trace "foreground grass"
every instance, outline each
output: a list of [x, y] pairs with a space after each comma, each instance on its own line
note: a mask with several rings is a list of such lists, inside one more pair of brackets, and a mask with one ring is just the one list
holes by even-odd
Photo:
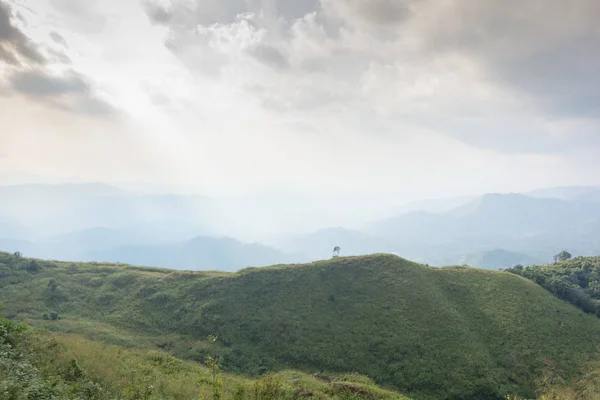
[[[209, 354], [221, 355], [225, 370], [252, 378], [271, 372], [299, 369], [307, 373], [338, 375], [354, 371], [369, 376], [377, 383], [419, 399], [500, 399], [509, 394], [532, 398], [538, 394], [537, 383], [551, 361], [560, 375], [570, 379], [584, 362], [594, 357], [600, 337], [600, 325], [597, 319], [554, 297], [534, 283], [514, 274], [463, 268], [429, 268], [389, 255], [342, 258], [309, 264], [246, 269], [238, 273], [188, 272], [114, 265], [47, 262], [22, 259], [17, 261], [5, 254], [0, 264], [0, 297], [12, 316], [63, 334], [76, 334], [129, 348], [133, 351], [160, 348], [182, 358], [201, 361]], [[59, 313], [60, 319], [49, 321], [41, 318], [53, 312]], [[217, 344], [204, 340], [211, 333], [220, 337]]]
[[[58, 334], [31, 330], [25, 325], [0, 318], [0, 397], [4, 400], [37, 399], [60, 400], [80, 399], [95, 400], [191, 400], [195, 399], [280, 400], [309, 398], [327, 400], [402, 400], [406, 398], [396, 393], [377, 388], [368, 378], [353, 374], [323, 379], [293, 371], [285, 371], [275, 374], [269, 374], [257, 380], [251, 380], [226, 374], [222, 375], [197, 363], [180, 360], [164, 352], [155, 350], [128, 349], [87, 339], [78, 335]], [[215, 391], [216, 381], [221, 389]]]

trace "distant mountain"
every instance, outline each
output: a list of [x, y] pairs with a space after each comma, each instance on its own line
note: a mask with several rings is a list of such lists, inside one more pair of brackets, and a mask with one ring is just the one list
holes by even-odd
[[98, 249], [106, 249], [118, 246], [131, 245], [146, 245], [188, 240], [200, 235], [204, 235], [208, 236], [211, 232], [194, 224], [187, 224], [183, 222], [176, 221], [172, 223], [155, 223], [137, 224], [121, 229], [98, 227], [51, 236], [44, 238], [43, 242], [75, 247], [87, 250]]
[[257, 244], [242, 243], [234, 239], [213, 237], [208, 230], [202, 228], [197, 224], [176, 220], [171, 222], [159, 221], [135, 224], [122, 228], [97, 227], [53, 235], [37, 236], [32, 240], [25, 240], [0, 237], [0, 251], [14, 252], [19, 251], [29, 257], [52, 259], [60, 259], [68, 261], [118, 261], [131, 264], [173, 268], [235, 270], [252, 265], [257, 266], [304, 260], [304, 257], [288, 255], [274, 248]]
[[462, 196], [443, 198], [428, 199], [415, 201], [399, 206], [395, 210], [396, 214], [401, 214], [420, 211], [432, 213], [443, 213], [464, 205], [478, 198], [480, 196], [471, 195], [473, 196]]
[[524, 254], [537, 259], [547, 259], [566, 246], [583, 253], [600, 251], [600, 223], [600, 208], [596, 204], [577, 201], [570, 201], [553, 198], [536, 198], [518, 194], [488, 194], [446, 213], [412, 212], [374, 223], [368, 229], [367, 233], [387, 239], [398, 252], [412, 257], [423, 262], [428, 262], [445, 257], [479, 253], [500, 248]]
[[[269, 240], [268, 244], [294, 256], [286, 261], [297, 262], [330, 258], [334, 247], [341, 246], [341, 255], [356, 255], [380, 252], [401, 254], [414, 260], [435, 265], [442, 261], [459, 261], [462, 257], [485, 254], [499, 249], [528, 256], [536, 260], [549, 260], [557, 252], [567, 249], [574, 254], [591, 255], [600, 253], [600, 187], [553, 188], [534, 191], [529, 194], [494, 194], [427, 200], [409, 205], [395, 217], [378, 220], [366, 226], [356, 223], [360, 228], [307, 229], [312, 225], [353, 227], [352, 219], [343, 216], [351, 213], [358, 202], [331, 206], [332, 212], [322, 205], [327, 201], [292, 196], [211, 198], [200, 196], [157, 194], [124, 189], [102, 184], [75, 184], [53, 185], [32, 184], [28, 185], [0, 187], [0, 249], [20, 251], [34, 257], [74, 260], [92, 260], [99, 255], [108, 256], [120, 249], [168, 245], [198, 237], [234, 237], [249, 242]], [[269, 256], [263, 260], [252, 258], [251, 263], [268, 264], [274, 260]], [[280, 235], [283, 229], [304, 234]], [[343, 219], [344, 225], [330, 222]], [[373, 214], [386, 214], [381, 209]]]
[[531, 197], [542, 198], [555, 198], [565, 200], [571, 200], [586, 201], [586, 199], [595, 199], [595, 201], [600, 200], [600, 186], [565, 186], [567, 187], [543, 188], [524, 193], [524, 194]]
[[32, 236], [32, 233], [30, 229], [18, 223], [11, 221], [0, 220], [0, 238], [5, 238], [20, 239]]
[[540, 259], [521, 253], [499, 249], [494, 249], [473, 254], [451, 257], [446, 257], [433, 263], [436, 265], [442, 266], [465, 265], [478, 268], [494, 270], [510, 268], [518, 264], [526, 266], [543, 264], [545, 260]]
[[138, 194], [102, 184], [75, 184], [53, 185], [32, 184], [28, 185], [0, 187], [0, 221], [6, 224], [16, 224], [27, 227], [29, 236], [22, 239], [31, 239], [35, 236], [46, 236], [52, 234], [63, 234], [73, 231], [101, 227], [122, 229], [135, 225], [152, 223], [166, 225], [185, 223], [199, 227], [215, 225], [215, 204], [211, 199], [199, 196], [190, 196], [159, 194]]
[[187, 241], [157, 244], [153, 245], [123, 246], [104, 250], [92, 251], [87, 254], [88, 260], [126, 263], [126, 264], [172, 268], [176, 269], [233, 271], [252, 266], [263, 266], [290, 262], [294, 257], [271, 247], [255, 243], [243, 243], [231, 238], [218, 238], [202, 236]]

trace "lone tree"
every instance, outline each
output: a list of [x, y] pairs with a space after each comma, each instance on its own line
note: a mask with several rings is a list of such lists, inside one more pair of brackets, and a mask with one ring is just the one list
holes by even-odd
[[562, 262], [568, 260], [572, 258], [572, 256], [569, 252], [565, 251], [562, 251], [554, 256], [554, 261], [557, 262]]
[[339, 256], [339, 254], [340, 250], [341, 250], [339, 246], [335, 246], [333, 250], [333, 258], [335, 258]]

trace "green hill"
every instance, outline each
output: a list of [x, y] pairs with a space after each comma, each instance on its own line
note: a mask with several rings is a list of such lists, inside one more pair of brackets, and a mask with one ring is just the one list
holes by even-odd
[[59, 400], [181, 400], [203, 399], [244, 400], [297, 400], [310, 398], [324, 400], [409, 400], [399, 394], [377, 388], [369, 378], [355, 374], [347, 374], [328, 380], [293, 371], [284, 371], [274, 374], [268, 374], [255, 381], [222, 373], [217, 368], [208, 368], [192, 362], [179, 360], [159, 350], [134, 350], [106, 344], [72, 335], [51, 335], [47, 332], [32, 330], [29, 326], [0, 317], [0, 398], [4, 400], [38, 399]]
[[[236, 273], [186, 272], [124, 266], [31, 261], [4, 254], [0, 259], [0, 297], [11, 316], [55, 330], [82, 333], [91, 337], [133, 346], [158, 346], [180, 356], [201, 359], [211, 351], [221, 352], [227, 371], [256, 376], [264, 372], [293, 368], [312, 373], [334, 373], [356, 372], [369, 376], [378, 383], [419, 399], [494, 399], [507, 394], [534, 397], [537, 378], [544, 372], [547, 360], [566, 377], [574, 374], [581, 363], [593, 356], [600, 339], [600, 324], [597, 319], [554, 297], [535, 283], [514, 274], [458, 267], [430, 268], [388, 255], [341, 258], [309, 264], [246, 269]], [[213, 350], [203, 339], [212, 334], [218, 335], [222, 347]], [[52, 311], [57, 312], [61, 320], [45, 321]]]
[[506, 270], [531, 280], [543, 287], [559, 298], [568, 301], [582, 310], [587, 313], [595, 313], [600, 318], [600, 257], [576, 257], [576, 258], [547, 265], [536, 265], [527, 267], [517, 266]]

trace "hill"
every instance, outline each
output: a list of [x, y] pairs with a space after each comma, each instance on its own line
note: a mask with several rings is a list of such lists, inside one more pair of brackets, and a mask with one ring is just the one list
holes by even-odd
[[[357, 372], [417, 399], [499, 399], [508, 394], [534, 397], [536, 378], [545, 371], [545, 362], [550, 360], [565, 377], [572, 376], [583, 361], [593, 356], [600, 337], [600, 326], [597, 319], [554, 297], [538, 285], [515, 274], [466, 268], [429, 268], [389, 255], [341, 258], [309, 264], [246, 269], [237, 273], [189, 272], [97, 264], [80, 264], [34, 261], [3, 254], [0, 260], [0, 297], [13, 317], [56, 330], [83, 333], [93, 337], [135, 346], [153, 345], [191, 359], [203, 359], [209, 347], [202, 339], [214, 333], [222, 344], [219, 350], [228, 371], [256, 376], [264, 372], [293, 368], [305, 371], [334, 373]], [[41, 315], [58, 312], [62, 319], [46, 322]]]
[[293, 371], [270, 374], [253, 381], [237, 376], [221, 374], [217, 365], [203, 366], [197, 363], [182, 361], [159, 350], [126, 349], [89, 340], [76, 335], [52, 334], [46, 331], [32, 329], [27, 325], [0, 317], [0, 395], [3, 400], [31, 399], [72, 400], [165, 400], [184, 400], [208, 398], [230, 400], [274, 400], [318, 398], [324, 400], [408, 400], [399, 394], [377, 388], [369, 378], [355, 374], [350, 374], [334, 377], [327, 380]]
[[526, 267], [518, 266], [508, 269], [508, 271], [529, 279], [543, 287], [560, 299], [568, 301], [587, 313], [595, 313], [600, 318], [600, 257], [576, 257], [576, 258], [547, 265], [537, 265]]

